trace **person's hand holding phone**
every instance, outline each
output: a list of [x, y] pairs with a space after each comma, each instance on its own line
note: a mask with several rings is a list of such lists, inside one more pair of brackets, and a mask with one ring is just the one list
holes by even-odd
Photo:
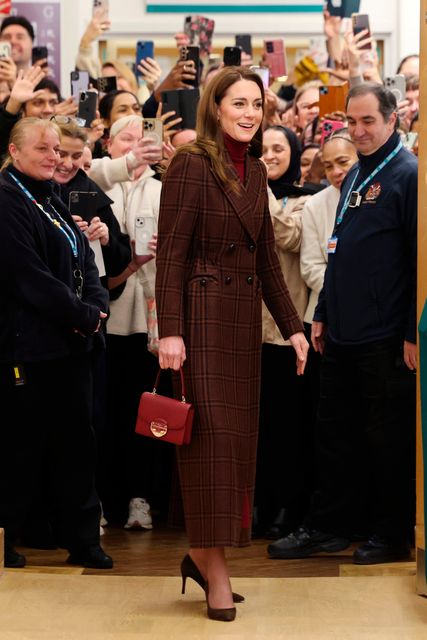
[[17, 67], [12, 58], [10, 57], [0, 58], [0, 82], [6, 82], [11, 90], [17, 78]]
[[197, 71], [194, 66], [194, 62], [186, 60], [179, 60], [174, 66], [160, 85], [155, 90], [155, 97], [158, 103], [161, 101], [161, 95], [162, 91], [165, 91], [177, 89], [192, 89], [195, 87], [188, 83], [192, 81], [194, 82], [197, 76]]
[[72, 214], [73, 221], [76, 223], [82, 233], [85, 234], [89, 226], [89, 223], [80, 216], [75, 214]]
[[160, 101], [156, 114], [156, 118], [158, 118], [162, 121], [163, 127], [163, 137], [165, 142], [170, 143], [170, 139], [173, 134], [177, 132], [177, 130], [174, 130], [173, 127], [181, 122], [182, 122], [182, 117], [172, 118], [177, 113], [174, 111], [169, 111], [163, 114], [162, 112], [163, 108], [163, 105]]
[[161, 161], [162, 157], [162, 146], [154, 144], [150, 138], [144, 138], [142, 137], [131, 151], [126, 155], [128, 170], [131, 172], [144, 165], [148, 165], [155, 164]]
[[154, 59], [150, 57], [141, 60], [138, 65], [138, 69], [148, 88], [152, 93], [160, 80], [162, 70], [158, 62]]
[[68, 97], [67, 99], [61, 102], [55, 106], [55, 115], [70, 116], [74, 116], [77, 114], [78, 106], [72, 97]]
[[92, 18], [87, 27], [81, 39], [80, 44], [81, 48], [87, 48], [103, 34], [110, 29], [111, 25], [108, 15], [108, 9], [104, 7], [98, 7], [94, 12]]
[[107, 246], [109, 243], [109, 230], [107, 225], [97, 216], [96, 216], [91, 219], [86, 231], [86, 235], [90, 243], [96, 240], [99, 240], [102, 246]]

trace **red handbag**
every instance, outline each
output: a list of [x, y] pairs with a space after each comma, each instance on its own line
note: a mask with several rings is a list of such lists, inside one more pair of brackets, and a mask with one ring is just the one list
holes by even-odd
[[191, 404], [186, 402], [183, 372], [181, 367], [180, 371], [181, 381], [181, 389], [182, 401], [177, 400], [157, 394], [156, 389], [158, 385], [160, 376], [162, 370], [160, 368], [152, 392], [145, 392], [141, 395], [135, 429], [136, 433], [153, 438], [166, 441], [176, 445], [189, 444], [191, 439], [191, 435], [194, 415], [194, 408]]

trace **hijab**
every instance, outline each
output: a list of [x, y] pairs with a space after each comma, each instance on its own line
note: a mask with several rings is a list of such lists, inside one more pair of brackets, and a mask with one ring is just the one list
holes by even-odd
[[301, 146], [297, 136], [290, 128], [278, 125], [275, 125], [267, 128], [267, 130], [274, 129], [272, 130], [281, 131], [288, 141], [290, 148], [290, 158], [289, 167], [282, 176], [274, 180], [268, 178], [268, 184], [277, 200], [284, 197], [306, 195], [303, 188], [297, 185], [301, 177], [300, 165], [301, 153]]

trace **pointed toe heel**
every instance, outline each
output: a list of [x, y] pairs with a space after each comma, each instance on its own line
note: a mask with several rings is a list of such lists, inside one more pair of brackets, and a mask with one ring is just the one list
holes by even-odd
[[[184, 594], [185, 592], [186, 582], [187, 578], [192, 578], [206, 593], [206, 582], [197, 566], [194, 562], [188, 553], [183, 559], [181, 563], [182, 589], [181, 593]], [[234, 603], [240, 603], [244, 602], [245, 598], [241, 595], [233, 592], [232, 594]]]

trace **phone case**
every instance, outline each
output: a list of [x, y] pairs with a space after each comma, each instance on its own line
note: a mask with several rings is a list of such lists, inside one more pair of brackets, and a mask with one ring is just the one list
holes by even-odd
[[345, 112], [345, 103], [349, 88], [348, 87], [348, 82], [341, 85], [332, 85], [319, 87], [319, 117], [338, 111]]
[[[353, 32], [355, 36], [363, 30], [367, 29], [368, 33], [366, 34], [366, 38], [370, 37], [371, 33], [368, 14], [352, 13], [351, 17], [352, 19]], [[367, 44], [360, 48], [366, 50], [371, 50], [371, 44]]]
[[271, 77], [276, 78], [282, 76], [287, 75], [285, 55], [286, 55], [284, 41], [280, 39], [274, 40], [264, 40], [264, 50], [266, 62], [269, 67]]
[[336, 131], [338, 131], [345, 126], [343, 122], [334, 120], [325, 119], [322, 125], [320, 144], [322, 146], [325, 140]]
[[0, 58], [11, 57], [11, 46], [9, 42], [3, 41], [5, 42], [0, 42]]
[[199, 45], [202, 55], [210, 55], [212, 48], [212, 39], [215, 23], [212, 19], [199, 15], [191, 16], [192, 15], [185, 17], [184, 24], [184, 33], [188, 36], [190, 45]]
[[136, 56], [135, 73], [138, 77], [142, 75], [138, 69], [138, 66], [141, 60], [148, 58], [146, 57], [154, 58], [154, 41], [138, 41], [136, 48]]
[[186, 83], [195, 87], [199, 87], [200, 75], [200, 50], [199, 46], [192, 45], [188, 46], [182, 46], [180, 49], [180, 60], [193, 61], [197, 73], [196, 77], [193, 81], [189, 80], [186, 80]]
[[69, 209], [72, 215], [78, 215], [80, 216], [89, 223], [97, 213], [97, 199], [98, 195], [97, 192], [71, 191], [69, 195]]
[[77, 103], [79, 100], [81, 91], [86, 91], [89, 86], [89, 75], [88, 71], [76, 70], [70, 71], [71, 95]]
[[154, 143], [161, 147], [163, 140], [163, 126], [161, 118], [144, 118], [143, 123], [143, 137], [145, 138], [149, 137], [153, 139]]
[[78, 110], [77, 117], [85, 120], [85, 127], [89, 127], [91, 123], [96, 117], [96, 113], [98, 97], [97, 91], [89, 90], [87, 91], [81, 91], [79, 99], [79, 106]]
[[269, 69], [265, 67], [261, 67], [256, 65], [254, 65], [249, 68], [259, 75], [263, 82], [264, 89], [265, 88], [269, 88]]
[[252, 46], [252, 38], [250, 34], [236, 34], [235, 37], [235, 42], [236, 46], [240, 47], [242, 50], [244, 52], [252, 57], [253, 53]]
[[94, 14], [97, 9], [105, 9], [108, 14], [109, 6], [109, 0], [93, 0], [93, 12]]
[[32, 48], [32, 64], [44, 59], [47, 59], [48, 55], [48, 50], [46, 46], [37, 46]]
[[242, 49], [238, 46], [229, 46], [224, 48], [223, 57], [223, 61], [225, 66], [241, 66], [241, 57]]
[[404, 100], [406, 95], [406, 80], [404, 74], [400, 74], [384, 78], [384, 84], [385, 88], [391, 91], [395, 95], [397, 103]]
[[177, 113], [172, 118], [180, 117], [182, 118], [182, 122], [175, 125], [174, 129], [195, 129], [196, 125], [197, 108], [200, 97], [200, 93], [198, 88], [194, 89], [184, 89], [164, 91], [161, 94], [164, 114], [168, 111], [174, 111]]
[[135, 220], [135, 255], [150, 255], [148, 244], [155, 232], [155, 221], [153, 217], [149, 216], [138, 216]]
[[117, 79], [114, 75], [109, 77], [101, 77], [97, 79], [96, 84], [98, 91], [105, 94], [113, 91], [117, 90]]

